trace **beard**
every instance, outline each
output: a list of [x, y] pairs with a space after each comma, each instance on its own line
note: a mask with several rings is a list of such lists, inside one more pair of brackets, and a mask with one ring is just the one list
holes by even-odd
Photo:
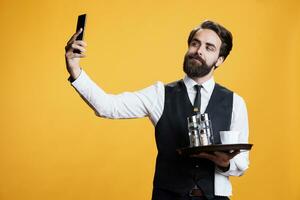
[[210, 66], [200, 57], [196, 55], [194, 55], [186, 54], [184, 58], [183, 69], [184, 72], [191, 78], [198, 78], [203, 77], [210, 73], [213, 68], [214, 68], [217, 61], [216, 61], [211, 65]]

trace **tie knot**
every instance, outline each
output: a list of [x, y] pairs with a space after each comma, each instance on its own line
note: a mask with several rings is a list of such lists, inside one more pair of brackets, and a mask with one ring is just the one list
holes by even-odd
[[197, 92], [201, 90], [202, 86], [203, 85], [194, 85], [194, 87]]

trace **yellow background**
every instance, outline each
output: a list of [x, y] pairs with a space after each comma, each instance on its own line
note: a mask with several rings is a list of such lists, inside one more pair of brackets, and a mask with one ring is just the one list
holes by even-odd
[[168, 83], [183, 77], [182, 66], [183, 57], [187, 47], [186, 41], [190, 30], [206, 19], [215, 20], [231, 30], [234, 36], [234, 45], [233, 50], [225, 62], [215, 73], [216, 81], [230, 88], [245, 98], [248, 107], [250, 127], [250, 142], [255, 144], [251, 153], [251, 166], [243, 177], [231, 178], [234, 187], [232, 200], [269, 199], [285, 199], [296, 200], [300, 199], [300, 156], [299, 152], [300, 84], [299, 74], [300, 34], [300, 2], [295, 0], [209, 1], [182, 1], [178, 0], [156, 1], [137, 0], [133, 1], [112, 1], [47, 0], [43, 1], [33, 0], [22, 1], [10, 0], [0, 0], [1, 45], [0, 52], [1, 69], [0, 74], [0, 111], [0, 200], [86, 200], [107, 199], [111, 200], [124, 199], [150, 199], [156, 152], [153, 127], [148, 119], [120, 120], [109, 120], [96, 117], [93, 112], [81, 99], [67, 81], [68, 75], [65, 69], [64, 47], [70, 36], [74, 33], [78, 14], [88, 13], [88, 17], [85, 40], [88, 44], [87, 57], [82, 60], [82, 66], [91, 77], [108, 92], [115, 93], [140, 89], [154, 83], [158, 80]]

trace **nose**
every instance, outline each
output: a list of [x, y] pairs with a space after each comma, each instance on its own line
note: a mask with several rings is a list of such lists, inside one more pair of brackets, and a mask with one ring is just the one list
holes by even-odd
[[197, 50], [198, 55], [202, 57], [203, 55], [203, 45], [200, 45], [198, 49]]

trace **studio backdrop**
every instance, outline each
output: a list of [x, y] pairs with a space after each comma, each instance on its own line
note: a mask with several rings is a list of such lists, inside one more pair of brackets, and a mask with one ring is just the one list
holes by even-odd
[[262, 199], [279, 200], [283, 199], [296, 200], [300, 199], [300, 141], [299, 126], [300, 112], [300, 61], [300, 2], [295, 0], [251, 0], [245, 1], [231, 0], [227, 1], [181, 0], [150, 1], [142, 0], [81, 1], [77, 0], [29, 0], [25, 1], [9, 0], [0, 0], [1, 45], [0, 52], [0, 112], [0, 200], [116, 200], [121, 199], [136, 200], [151, 199], [156, 152], [154, 129], [148, 118], [125, 120], [110, 120], [97, 117], [74, 90], [68, 81], [68, 74], [65, 67], [64, 50], [66, 43], [75, 32], [77, 15], [87, 13], [85, 40], [88, 45], [86, 58], [82, 59], [81, 66], [107, 93], [117, 94], [121, 92], [138, 90], [160, 81], [167, 83], [183, 78], [184, 74], [182, 68], [183, 58], [187, 48], [187, 38], [191, 29], [207, 19], [216, 21], [228, 28], [233, 33], [233, 50], [226, 60], [215, 72], [215, 80], [236, 92], [244, 98], [249, 113], [250, 141], [254, 145], [250, 155], [250, 169], [241, 177], [230, 178], [233, 184], [233, 200], [243, 200]]

